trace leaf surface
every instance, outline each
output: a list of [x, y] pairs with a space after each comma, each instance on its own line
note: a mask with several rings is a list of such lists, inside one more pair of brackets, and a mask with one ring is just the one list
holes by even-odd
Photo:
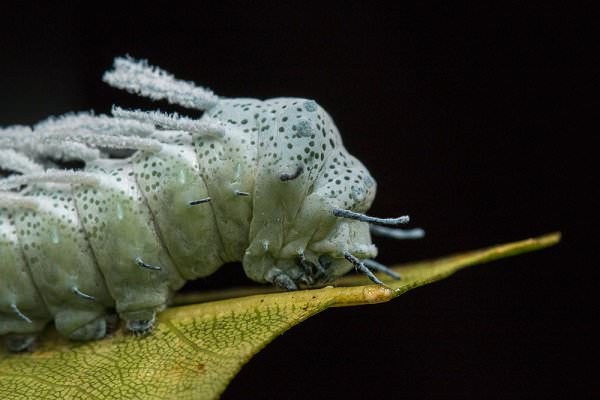
[[[74, 398], [97, 399], [209, 399], [218, 397], [243, 365], [255, 354], [279, 335], [305, 319], [330, 307], [380, 303], [388, 301], [411, 289], [442, 279], [465, 267], [551, 246], [560, 240], [560, 234], [554, 234], [492, 247], [436, 260], [398, 266], [393, 269], [404, 277], [400, 282], [383, 278], [388, 287], [369, 284], [363, 277], [351, 276], [339, 280], [334, 287], [285, 293], [264, 293], [249, 295], [253, 289], [223, 291], [179, 298], [179, 303], [205, 301], [199, 304], [173, 307], [160, 314], [158, 326], [151, 335], [141, 338], [119, 332], [100, 341], [81, 343], [69, 342], [50, 328], [45, 332], [35, 353], [10, 354], [0, 349], [0, 398], [15, 399], [55, 399]], [[215, 300], [224, 296], [234, 298]]]

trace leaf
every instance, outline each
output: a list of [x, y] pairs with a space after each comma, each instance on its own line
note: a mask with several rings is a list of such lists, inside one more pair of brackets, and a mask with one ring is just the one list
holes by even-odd
[[[511, 243], [440, 259], [395, 267], [404, 278], [400, 281], [385, 280], [389, 287], [366, 284], [364, 278], [353, 276], [341, 279], [337, 284], [342, 286], [285, 293], [261, 294], [171, 308], [160, 314], [158, 326], [151, 335], [141, 338], [118, 332], [103, 340], [84, 343], [69, 342], [50, 328], [43, 336], [38, 349], [32, 353], [12, 355], [0, 349], [0, 398], [25, 399], [85, 398], [90, 399], [199, 399], [216, 398], [224, 391], [228, 383], [248, 360], [276, 337], [305, 319], [330, 307], [358, 305], [385, 302], [409, 290], [444, 278], [465, 267], [554, 245], [560, 240], [560, 233], [555, 233], [537, 238]], [[217, 296], [233, 296], [245, 294], [249, 291], [223, 291]], [[216, 293], [198, 295], [194, 300], [214, 300]], [[191, 301], [189, 297], [179, 301]]]

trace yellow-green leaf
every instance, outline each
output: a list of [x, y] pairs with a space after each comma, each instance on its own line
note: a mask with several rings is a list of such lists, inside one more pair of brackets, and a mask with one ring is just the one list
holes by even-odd
[[[69, 342], [50, 329], [44, 334], [36, 352], [24, 354], [10, 354], [0, 349], [0, 399], [52, 399], [75, 398], [98, 399], [208, 399], [218, 397], [242, 366], [255, 354], [280, 334], [307, 318], [330, 307], [378, 303], [387, 301], [413, 288], [442, 279], [464, 267], [550, 246], [558, 242], [561, 235], [555, 234], [502, 245], [436, 260], [395, 267], [404, 279], [400, 281], [385, 280], [389, 287], [368, 284], [362, 277], [349, 277], [342, 279], [333, 287], [287, 293], [258, 294], [171, 308], [160, 314], [158, 326], [151, 335], [141, 338], [119, 332], [101, 341], [82, 343]], [[195, 300], [211, 300], [220, 296], [240, 296], [249, 292], [240, 290], [201, 295], [195, 298], [181, 298], [180, 303]]]

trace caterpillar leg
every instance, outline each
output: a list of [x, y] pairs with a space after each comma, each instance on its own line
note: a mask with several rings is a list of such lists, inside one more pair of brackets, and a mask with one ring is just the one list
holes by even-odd
[[96, 311], [70, 310], [62, 310], [55, 315], [55, 326], [58, 332], [68, 337], [73, 340], [83, 341], [96, 340], [103, 338], [106, 334], [107, 330], [107, 326], [105, 316], [103, 312]]
[[105, 318], [102, 317], [88, 323], [72, 332], [68, 337], [72, 340], [82, 341], [97, 340], [103, 338], [107, 333], [107, 323]]
[[106, 323], [106, 335], [110, 335], [115, 332], [116, 332], [119, 327], [119, 319], [117, 314], [112, 313], [107, 315], [105, 319]]
[[271, 283], [277, 287], [289, 291], [293, 291], [298, 290], [298, 286], [296, 283], [289, 275], [277, 268], [273, 268], [267, 273], [266, 280]]
[[7, 349], [12, 352], [17, 352], [30, 351], [36, 339], [37, 335], [33, 334], [12, 334], [5, 337], [5, 344]]
[[121, 313], [121, 318], [125, 319], [126, 323], [125, 327], [127, 331], [131, 332], [136, 335], [146, 335], [152, 331], [156, 323], [156, 312], [152, 310], [146, 311], [140, 311], [125, 313]]

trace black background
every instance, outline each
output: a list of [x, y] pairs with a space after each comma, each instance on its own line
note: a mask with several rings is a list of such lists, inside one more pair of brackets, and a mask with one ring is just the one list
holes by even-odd
[[[593, 291], [598, 281], [598, 258], [591, 247], [598, 235], [591, 205], [597, 205], [597, 181], [591, 177], [596, 158], [585, 116], [598, 106], [584, 95], [597, 80], [598, 65], [591, 62], [599, 48], [591, 42], [593, 14], [587, 10], [534, 4], [405, 6], [312, 5], [307, 3], [224, 5], [167, 2], [159, 6], [89, 5], [90, 9], [0, 6], [0, 125], [29, 124], [53, 114], [93, 108], [100, 113], [109, 112], [111, 105], [186, 111], [125, 94], [104, 85], [99, 78], [117, 56], [126, 54], [146, 59], [184, 79], [195, 81], [226, 97], [259, 97], [295, 96], [313, 98], [332, 114], [350, 152], [363, 161], [380, 184], [371, 215], [388, 216], [410, 213], [415, 226], [427, 228], [427, 238], [417, 243], [379, 239], [380, 260], [388, 264], [434, 257], [560, 230], [564, 241], [555, 248], [467, 270], [447, 280], [409, 293], [388, 304], [327, 310], [282, 335], [246, 365], [224, 394], [224, 398], [355, 398], [380, 395], [409, 398], [464, 397], [468, 398], [599, 395], [596, 331], [591, 324], [599, 312]], [[229, 265], [195, 287], [219, 287], [247, 283], [239, 266]]]

